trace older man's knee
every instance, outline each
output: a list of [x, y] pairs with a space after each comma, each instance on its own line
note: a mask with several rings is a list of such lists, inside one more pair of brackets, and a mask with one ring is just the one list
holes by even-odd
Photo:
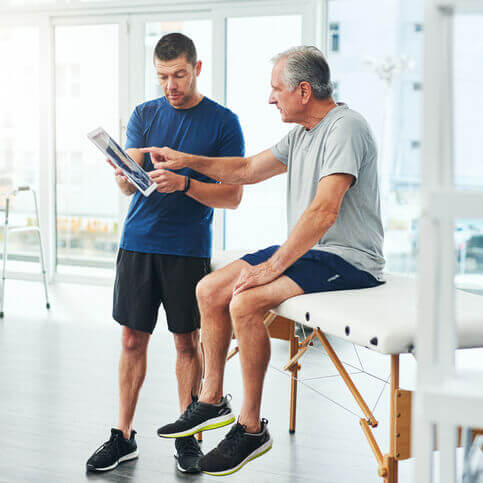
[[229, 301], [227, 296], [226, 289], [217, 273], [213, 272], [202, 279], [196, 286], [196, 295], [199, 305], [203, 307], [221, 308], [227, 305]]
[[248, 292], [242, 292], [232, 298], [229, 307], [231, 318], [234, 324], [239, 328], [242, 326], [249, 325], [253, 323], [259, 323], [259, 319], [264, 316], [265, 310], [258, 299]]

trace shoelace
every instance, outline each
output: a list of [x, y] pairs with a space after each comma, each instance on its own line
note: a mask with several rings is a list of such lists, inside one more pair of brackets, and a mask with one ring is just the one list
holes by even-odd
[[221, 441], [218, 447], [223, 453], [227, 454], [231, 457], [238, 453], [241, 444], [243, 440], [243, 436], [246, 431], [246, 426], [237, 422], [227, 434], [224, 440]]
[[[246, 425], [242, 425], [237, 422], [232, 428], [226, 436], [225, 439], [221, 441], [218, 447], [222, 452], [227, 454], [232, 457], [239, 452], [239, 448], [243, 440], [244, 433], [246, 433]], [[261, 423], [261, 431], [265, 428], [268, 423], [268, 419], [262, 418]]]
[[115, 452], [116, 450], [118, 454], [119, 452], [119, 447], [120, 435], [117, 433], [113, 433], [115, 434], [112, 434], [110, 439], [101, 445], [96, 452], [96, 454], [102, 452], [100, 451], [105, 451], [108, 455], [109, 456], [115, 456]]
[[186, 420], [191, 418], [191, 416], [198, 414], [201, 408], [197, 398], [191, 402], [185, 411], [180, 417], [181, 420]]
[[[187, 420], [191, 418], [191, 416], [199, 414], [202, 407], [200, 404], [197, 396], [192, 395], [192, 401], [188, 406], [184, 413], [180, 416], [179, 420]], [[226, 401], [228, 402], [232, 400], [231, 394], [227, 394], [226, 397]]]

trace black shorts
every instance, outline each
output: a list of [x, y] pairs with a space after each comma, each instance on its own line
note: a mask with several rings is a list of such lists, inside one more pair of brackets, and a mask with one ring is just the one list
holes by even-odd
[[152, 333], [156, 325], [159, 307], [162, 302], [167, 317], [168, 329], [174, 333], [189, 333], [200, 327], [200, 316], [195, 293], [196, 285], [210, 270], [210, 260], [206, 258], [134, 252], [120, 249], [117, 256], [113, 303], [113, 318], [121, 324], [136, 330]]

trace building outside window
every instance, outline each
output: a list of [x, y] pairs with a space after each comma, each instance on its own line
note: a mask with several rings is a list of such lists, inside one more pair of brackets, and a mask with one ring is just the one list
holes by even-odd
[[[329, 64], [338, 83], [338, 98], [360, 112], [368, 119], [378, 141], [385, 236], [385, 253], [388, 271], [413, 273], [417, 271], [419, 244], [421, 138], [422, 87], [423, 71], [423, 4], [416, 0], [391, 0], [387, 2], [368, 0], [363, 3], [353, 0], [330, 0], [329, 5]], [[479, 121], [473, 114], [482, 110], [472, 104], [481, 100], [477, 85], [483, 81], [483, 64], [474, 62], [483, 55], [482, 17], [460, 17], [455, 21], [455, 167], [455, 184], [462, 188], [483, 188], [483, 164], [481, 160], [483, 142], [474, 130], [478, 129]], [[476, 254], [483, 238], [483, 220], [457, 220], [455, 227], [455, 257], [458, 283], [463, 286], [483, 284], [483, 258]], [[333, 24], [344, 24], [337, 55], [332, 55]], [[388, 80], [385, 76], [387, 67], [393, 67], [396, 73]], [[359, 20], [362, 14], [367, 19], [362, 30]], [[383, 149], [389, 143], [390, 150]]]
[[340, 39], [339, 30], [339, 23], [337, 22], [331, 22], [329, 25], [330, 50], [333, 54], [333, 52], [339, 52], [340, 47], [339, 46]]

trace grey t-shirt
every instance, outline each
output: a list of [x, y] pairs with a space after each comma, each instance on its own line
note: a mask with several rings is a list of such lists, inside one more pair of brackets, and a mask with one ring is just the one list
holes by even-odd
[[338, 217], [335, 223], [313, 248], [333, 253], [360, 269], [370, 273], [379, 280], [383, 279], [382, 274], [385, 263], [383, 255], [383, 243], [384, 233], [381, 219], [377, 167], [377, 152], [374, 137], [366, 120], [358, 113], [348, 108], [346, 104], [338, 103], [316, 126], [309, 130], [300, 125], [296, 127], [271, 149], [276, 158], [288, 166], [287, 193], [287, 206], [288, 232], [292, 230], [303, 213], [314, 198], [321, 178], [337, 173], [352, 174], [356, 180], [344, 196]]

